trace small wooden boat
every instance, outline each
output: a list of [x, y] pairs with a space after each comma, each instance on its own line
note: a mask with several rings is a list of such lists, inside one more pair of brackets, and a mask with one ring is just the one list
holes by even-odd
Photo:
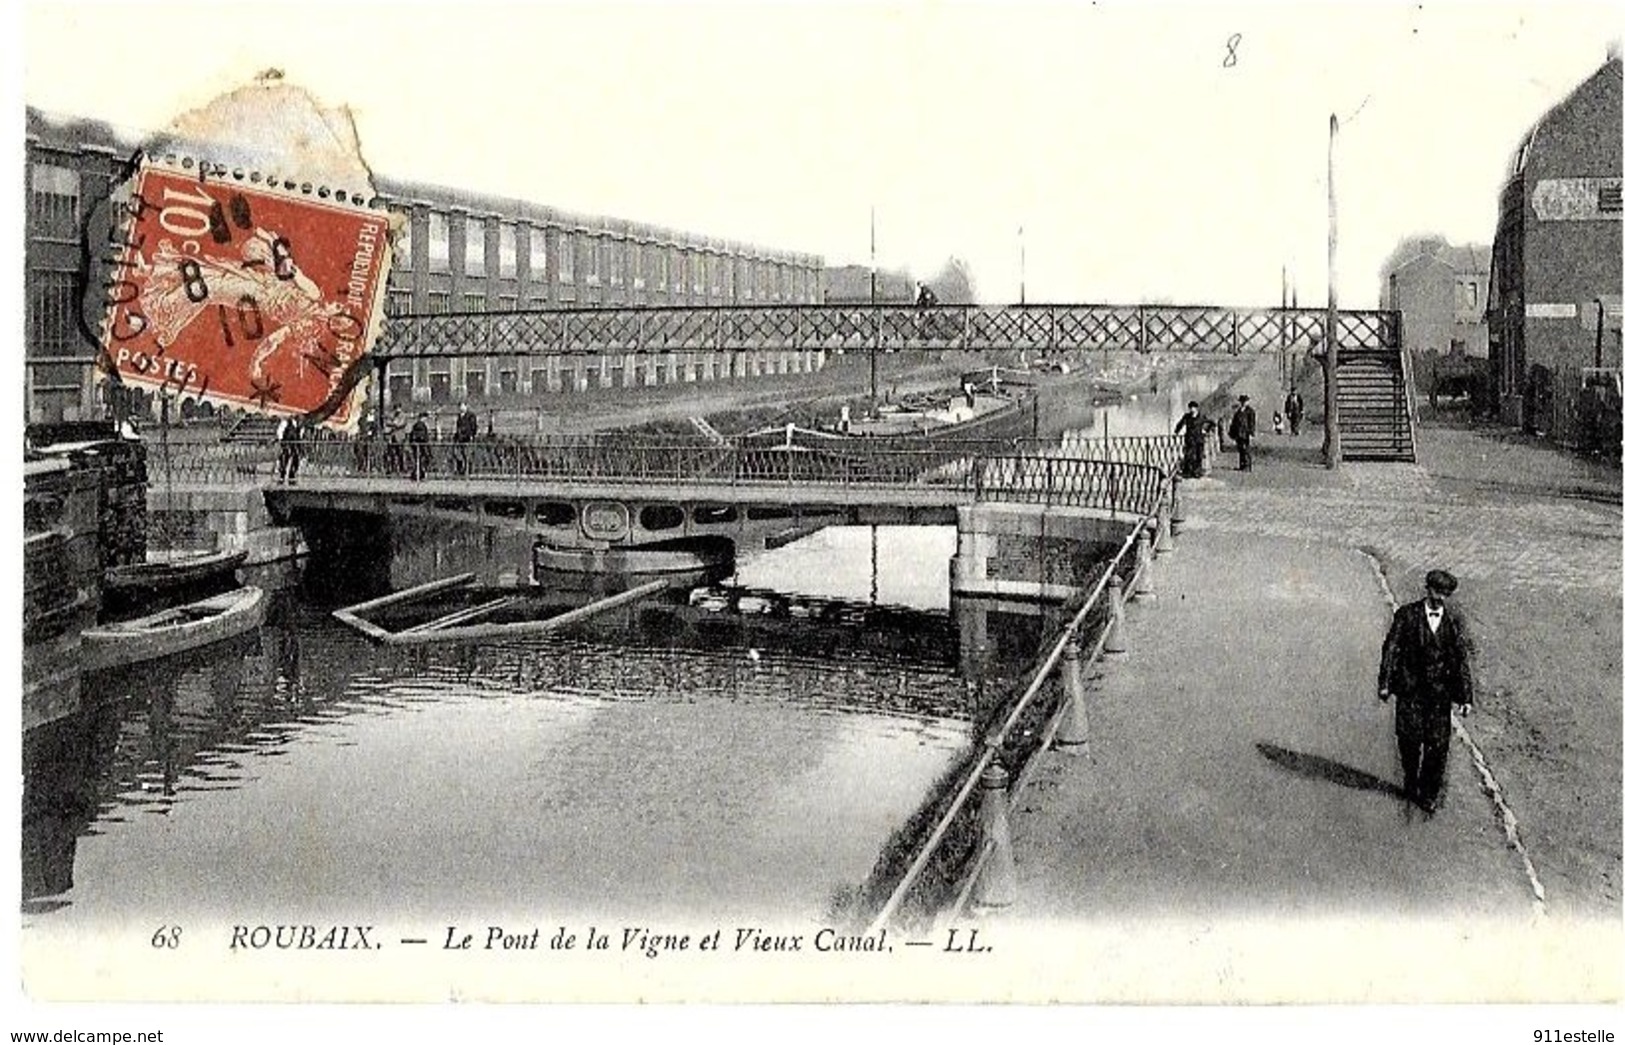
[[120, 566], [111, 567], [104, 572], [103, 583], [105, 590], [112, 592], [135, 591], [160, 591], [226, 579], [246, 560], [247, 550], [183, 554]]
[[246, 586], [235, 590], [131, 620], [99, 626], [85, 630], [82, 635], [88, 669], [98, 669], [131, 664], [190, 650], [244, 633], [261, 625], [265, 615], [265, 592], [258, 587]]

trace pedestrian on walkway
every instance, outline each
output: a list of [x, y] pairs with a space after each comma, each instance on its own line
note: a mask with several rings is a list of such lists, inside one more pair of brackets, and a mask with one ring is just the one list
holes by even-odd
[[385, 428], [386, 441], [384, 467], [386, 472], [392, 475], [403, 473], [407, 470], [403, 445], [406, 439], [409, 427], [404, 412], [397, 404], [392, 411]]
[[1256, 412], [1249, 402], [1249, 397], [1244, 394], [1238, 397], [1238, 404], [1230, 420], [1228, 434], [1238, 449], [1238, 471], [1252, 471], [1252, 441], [1256, 433]]
[[1405, 798], [1429, 814], [1435, 811], [1442, 795], [1449, 753], [1452, 706], [1466, 716], [1473, 703], [1470, 640], [1458, 614], [1447, 602], [1458, 586], [1456, 578], [1445, 570], [1430, 570], [1425, 577], [1425, 598], [1401, 606], [1395, 613], [1383, 646], [1379, 678], [1379, 701], [1395, 698], [1395, 731], [1402, 765]]
[[1187, 412], [1175, 423], [1174, 434], [1183, 434], [1183, 449], [1181, 461], [1181, 476], [1187, 478], [1200, 478], [1206, 476], [1205, 446], [1208, 434], [1216, 427], [1216, 423], [1201, 414], [1199, 401], [1188, 402]]
[[478, 435], [478, 426], [477, 417], [469, 408], [467, 402], [462, 402], [459, 407], [459, 412], [454, 429], [454, 469], [458, 475], [467, 475], [470, 469], [470, 458], [471, 446]]
[[1289, 426], [1291, 435], [1298, 436], [1304, 409], [1303, 399], [1294, 385], [1290, 391], [1285, 401], [1284, 410]]
[[423, 480], [429, 468], [430, 450], [430, 432], [427, 413], [420, 412], [410, 431], [408, 438], [412, 475], [413, 480]]
[[300, 420], [294, 416], [287, 416], [280, 421], [276, 433], [278, 445], [278, 482], [296, 485], [301, 453], [302, 431]]

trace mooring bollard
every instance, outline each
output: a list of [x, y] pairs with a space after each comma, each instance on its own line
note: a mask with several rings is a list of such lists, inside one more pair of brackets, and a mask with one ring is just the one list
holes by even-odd
[[1108, 653], [1120, 653], [1126, 651], [1126, 641], [1123, 634], [1124, 606], [1123, 585], [1121, 579], [1114, 573], [1108, 580], [1108, 619], [1103, 650]]
[[1059, 746], [1086, 745], [1089, 740], [1089, 728], [1081, 656], [1076, 641], [1068, 641], [1063, 650], [1061, 666], [1061, 677], [1064, 699], [1066, 703], [1064, 715], [1055, 739]]
[[1169, 503], [1165, 500], [1159, 504], [1157, 516], [1156, 552], [1158, 557], [1166, 556], [1174, 551], [1174, 543], [1171, 525], [1171, 513]]
[[980, 822], [982, 840], [989, 848], [987, 861], [977, 882], [975, 894], [976, 903], [981, 906], [1008, 906], [1013, 900], [1014, 869], [1009, 826], [1009, 772], [997, 761], [993, 761], [980, 778], [981, 793]]
[[1176, 478], [1172, 486], [1170, 516], [1170, 536], [1177, 536], [1183, 528], [1185, 520], [1182, 499], [1180, 495], [1180, 481]]
[[1153, 556], [1149, 534], [1142, 528], [1137, 543], [1137, 561], [1138, 571], [1135, 591], [1133, 597], [1136, 601], [1148, 601], [1157, 598], [1152, 577], [1152, 566]]

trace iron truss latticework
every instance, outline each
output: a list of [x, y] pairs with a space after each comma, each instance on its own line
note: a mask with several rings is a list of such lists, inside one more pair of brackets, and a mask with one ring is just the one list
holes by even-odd
[[[1154, 305], [1083, 305], [906, 306], [902, 305], [826, 305], [603, 308], [403, 315], [388, 318], [374, 352], [381, 358], [464, 357], [676, 352], [965, 350], [1014, 349], [1044, 353], [1090, 350], [1213, 352], [1319, 352], [1325, 340], [1326, 312], [1319, 309]], [[1390, 352], [1400, 344], [1399, 312], [1384, 310], [1351, 310], [1338, 313], [1338, 345], [1345, 349]]]

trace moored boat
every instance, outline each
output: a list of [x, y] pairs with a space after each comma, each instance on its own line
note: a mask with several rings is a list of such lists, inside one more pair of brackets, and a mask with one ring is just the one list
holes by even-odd
[[883, 449], [924, 449], [947, 443], [973, 439], [1013, 439], [1028, 434], [1032, 424], [1035, 397], [1030, 394], [1013, 395], [976, 393], [946, 397], [931, 403], [912, 403], [893, 408], [882, 408], [875, 417], [852, 420], [844, 431], [807, 428], [791, 424], [750, 432], [738, 439], [742, 445], [764, 449], [803, 449], [836, 450], [845, 447]]
[[97, 626], [84, 631], [82, 637], [88, 669], [98, 669], [136, 663], [190, 650], [247, 632], [262, 624], [265, 616], [265, 592], [256, 586], [246, 586], [235, 590], [130, 620]]
[[103, 577], [104, 590], [112, 591], [161, 591], [227, 579], [247, 559], [247, 551], [216, 551], [201, 553], [186, 553], [108, 568]]

